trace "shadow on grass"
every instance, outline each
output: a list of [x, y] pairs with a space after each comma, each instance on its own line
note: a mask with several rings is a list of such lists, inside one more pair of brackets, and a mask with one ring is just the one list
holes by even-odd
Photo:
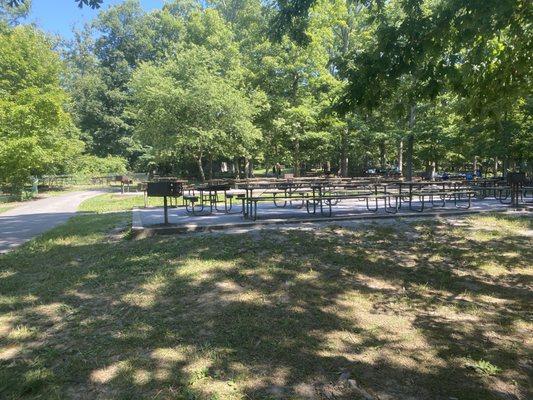
[[[402, 228], [373, 225], [352, 230], [332, 227], [313, 231], [271, 231], [234, 235], [199, 235], [162, 237], [133, 241], [116, 238], [116, 228], [127, 224], [128, 214], [82, 215], [15, 252], [0, 257], [0, 349], [0, 397], [149, 398], [358, 398], [362, 393], [338, 377], [351, 376], [375, 398], [460, 399], [526, 398], [528, 373], [519, 366], [527, 358], [521, 338], [527, 336], [522, 325], [530, 315], [531, 276], [521, 272], [533, 255], [526, 237], [503, 233], [481, 243], [439, 223], [416, 222]], [[480, 374], [466, 365], [469, 360], [486, 360], [504, 371], [496, 377]], [[496, 278], [479, 270], [485, 261], [493, 261], [510, 272]]]

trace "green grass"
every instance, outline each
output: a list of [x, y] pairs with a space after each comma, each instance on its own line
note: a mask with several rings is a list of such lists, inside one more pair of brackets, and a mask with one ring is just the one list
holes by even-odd
[[0, 194], [0, 213], [4, 212], [14, 207], [19, 204], [14, 198], [8, 195], [4, 194]]
[[[144, 207], [144, 197], [142, 194], [136, 195], [123, 195], [119, 193], [112, 193], [94, 197], [81, 204], [79, 210], [87, 212], [107, 212], [131, 210], [131, 209], [139, 207]], [[163, 199], [150, 197], [151, 198], [147, 198], [147, 206], [163, 206]]]
[[[79, 210], [86, 212], [109, 212], [130, 210], [134, 208], [144, 207], [145, 206], [143, 194], [133, 195], [115, 193], [111, 193], [92, 198], [81, 204]], [[149, 207], [163, 207], [163, 198], [155, 197], [148, 197], [146, 205]], [[222, 193], [219, 193], [219, 200], [223, 201], [224, 197]], [[178, 197], [178, 205], [182, 205], [182, 199]]]
[[[359, 399], [361, 391], [352, 387], [344, 378], [349, 377], [374, 398], [409, 399], [489, 399], [527, 398], [533, 328], [531, 320], [531, 219], [502, 216], [465, 218], [462, 225], [432, 220], [360, 225], [356, 228], [328, 227], [312, 230], [267, 230], [242, 234], [198, 234], [183, 236], [166, 236], [136, 240], [128, 239], [130, 213], [121, 211], [138, 205], [142, 198], [106, 195], [88, 200], [82, 207], [87, 213], [0, 258], [0, 399], [304, 399], [313, 398]], [[488, 273], [488, 263], [499, 273]], [[492, 231], [489, 239], [478, 232]]]
[[0, 203], [0, 213], [2, 213], [9, 210], [10, 209], [14, 207], [13, 205], [1, 205]]
[[[262, 168], [255, 168], [253, 172], [255, 177], [261, 177], [266, 175], [273, 176], [274, 174], [271, 166], [267, 172], [264, 167]], [[294, 168], [285, 168], [281, 170], [281, 176], [283, 176], [283, 174], [289, 174], [294, 172]]]

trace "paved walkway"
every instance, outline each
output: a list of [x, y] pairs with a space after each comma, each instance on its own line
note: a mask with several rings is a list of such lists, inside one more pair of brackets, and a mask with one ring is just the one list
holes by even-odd
[[0, 214], [0, 254], [4, 253], [45, 232], [66, 221], [75, 214], [81, 202], [89, 198], [104, 193], [100, 191], [83, 191], [81, 192], [73, 192], [59, 196], [54, 196], [29, 202]]

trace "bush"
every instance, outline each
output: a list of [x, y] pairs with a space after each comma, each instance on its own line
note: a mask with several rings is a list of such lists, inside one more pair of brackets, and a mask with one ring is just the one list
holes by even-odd
[[83, 155], [76, 159], [71, 166], [71, 173], [77, 175], [88, 176], [92, 176], [90, 177], [112, 174], [124, 174], [127, 170], [127, 160], [121, 157], [115, 156], [108, 156], [103, 158], [92, 155]]

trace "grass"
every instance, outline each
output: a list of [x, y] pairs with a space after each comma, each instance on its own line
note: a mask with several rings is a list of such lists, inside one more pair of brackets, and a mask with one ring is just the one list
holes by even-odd
[[457, 221], [435, 220], [397, 220], [393, 223], [360, 225], [353, 228], [333, 226], [312, 230], [266, 230], [240, 234], [200, 234], [131, 240], [128, 234], [130, 213], [120, 211], [139, 205], [136, 197], [114, 197], [110, 194], [88, 200], [82, 207], [87, 213], [0, 258], [0, 398], [5, 399], [342, 399], [442, 399], [527, 399], [530, 382], [533, 327], [531, 320], [532, 218], [514, 218], [504, 215], [464, 218]]
[[0, 213], [2, 213], [9, 210], [15, 206], [11, 205], [4, 205], [0, 204]]
[[[118, 193], [110, 193], [95, 197], [94, 197], [81, 204], [79, 210], [86, 212], [96, 212], [101, 213], [106, 212], [125, 211], [140, 207], [144, 207], [144, 197], [142, 194], [136, 195], [122, 195]], [[147, 200], [147, 206], [163, 206], [163, 198], [148, 197]]]

